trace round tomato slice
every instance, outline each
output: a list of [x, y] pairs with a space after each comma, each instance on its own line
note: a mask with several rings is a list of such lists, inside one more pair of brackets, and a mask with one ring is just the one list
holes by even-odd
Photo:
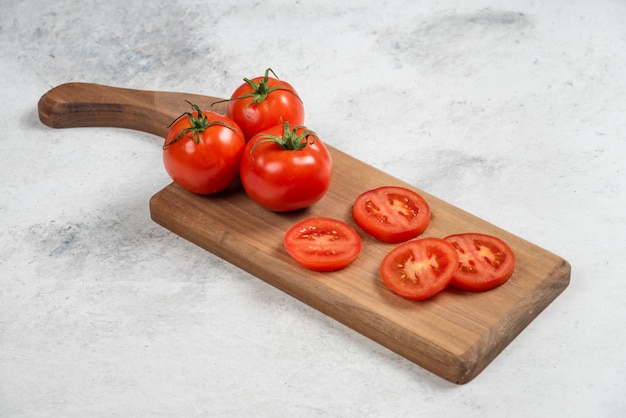
[[380, 271], [381, 278], [385, 285], [398, 295], [411, 300], [422, 300], [430, 298], [444, 289], [450, 282], [458, 267], [458, 256], [454, 246], [440, 238], [423, 238], [402, 243], [389, 252], [381, 262]]
[[307, 268], [318, 271], [332, 271], [341, 269], [347, 266], [359, 255], [362, 245], [361, 239], [357, 232], [348, 224], [336, 219], [320, 217], [311, 217], [295, 224], [287, 231], [284, 237], [284, 244], [287, 251], [297, 262]]
[[503, 240], [493, 236], [476, 233], [462, 233], [448, 236], [444, 239], [453, 245], [459, 257], [459, 265], [450, 284], [462, 290], [477, 292], [490, 290], [506, 282], [514, 271], [516, 260], [513, 251]]
[[352, 213], [355, 222], [367, 233], [380, 241], [388, 243], [400, 243], [416, 237], [426, 229], [430, 222], [430, 208], [426, 201], [417, 193], [404, 187], [390, 186], [385, 186], [370, 190], [360, 195], [354, 202]]

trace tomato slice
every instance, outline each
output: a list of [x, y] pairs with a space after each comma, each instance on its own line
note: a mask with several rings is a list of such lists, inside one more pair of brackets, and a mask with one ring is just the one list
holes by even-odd
[[444, 239], [453, 245], [459, 256], [459, 265], [452, 280], [451, 285], [463, 290], [477, 292], [490, 290], [505, 283], [513, 273], [516, 261], [513, 251], [503, 240], [493, 236], [476, 233], [462, 233], [448, 236]]
[[423, 238], [402, 243], [389, 252], [383, 259], [380, 266], [380, 273], [382, 281], [395, 293], [410, 300], [422, 300], [430, 298], [447, 287], [458, 268], [458, 256], [454, 247], [445, 240], [438, 238]]
[[284, 244], [287, 251], [297, 262], [307, 268], [318, 271], [332, 271], [341, 269], [349, 265], [360, 253], [362, 246], [361, 238], [351, 226], [344, 222], [333, 218], [317, 217], [311, 217], [294, 224], [284, 235]]
[[426, 229], [430, 222], [430, 208], [426, 201], [417, 193], [404, 187], [390, 186], [385, 186], [367, 191], [357, 197], [353, 205], [352, 215], [356, 223], [367, 233], [380, 241], [387, 243], [400, 243], [416, 237]]

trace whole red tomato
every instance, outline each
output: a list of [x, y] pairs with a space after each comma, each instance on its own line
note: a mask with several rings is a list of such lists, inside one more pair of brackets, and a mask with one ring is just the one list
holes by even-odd
[[291, 84], [269, 76], [270, 72], [276, 76], [269, 67], [262, 76], [251, 79], [244, 78], [244, 82], [234, 91], [228, 103], [227, 115], [239, 125], [247, 141], [260, 132], [286, 121], [295, 126], [304, 124], [304, 106], [298, 94]]
[[230, 186], [237, 177], [239, 170], [239, 165], [245, 144], [245, 140], [240, 128], [229, 118], [213, 112], [204, 112], [196, 105], [191, 104], [194, 111], [184, 114], [173, 122], [167, 134], [163, 148], [163, 160], [166, 171], [175, 182], [186, 190], [199, 194], [213, 194], [224, 190]]
[[332, 170], [332, 159], [328, 150], [315, 133], [299, 125], [291, 130], [287, 121], [281, 125], [277, 125], [254, 136], [247, 144], [241, 160], [240, 171], [241, 181], [245, 191], [251, 199], [269, 210], [279, 212], [296, 210], [310, 206], [320, 200], [326, 193], [330, 185]]

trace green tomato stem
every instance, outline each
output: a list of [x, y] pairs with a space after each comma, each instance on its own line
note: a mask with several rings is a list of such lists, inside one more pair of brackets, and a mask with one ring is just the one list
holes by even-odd
[[252, 88], [252, 92], [230, 99], [221, 100], [213, 103], [211, 106], [220, 103], [227, 102], [233, 100], [241, 100], [247, 98], [251, 98], [251, 102], [246, 105], [246, 109], [251, 104], [261, 104], [268, 96], [272, 92], [278, 90], [285, 90], [291, 93], [301, 102], [302, 101], [298, 94], [293, 90], [285, 86], [280, 85], [272, 87], [269, 87], [269, 73], [271, 72], [277, 80], [278, 77], [271, 68], [267, 68], [262, 79], [257, 83], [247, 78], [242, 79]]
[[191, 133], [191, 138], [196, 144], [200, 144], [200, 133], [212, 126], [218, 125], [223, 126], [235, 131], [234, 127], [222, 121], [209, 121], [207, 115], [203, 113], [199, 106], [188, 101], [186, 101], [196, 113], [195, 115], [191, 112], [185, 112], [173, 121], [169, 126], [171, 126], [180, 119], [186, 116], [189, 118], [190, 127], [181, 130], [177, 137], [168, 143], [164, 144], [163, 149], [177, 142], [185, 136]]
[[[303, 126], [297, 126], [293, 128], [290, 128], [288, 121], [283, 121], [283, 132], [282, 136], [277, 136], [266, 134], [260, 134], [261, 140], [254, 144], [250, 151], [251, 157], [257, 146], [263, 143], [273, 142], [274, 143], [284, 150], [293, 151], [297, 151], [307, 146], [307, 145], [315, 143], [318, 138], [316, 133]], [[297, 131], [301, 129], [305, 129], [298, 134]]]

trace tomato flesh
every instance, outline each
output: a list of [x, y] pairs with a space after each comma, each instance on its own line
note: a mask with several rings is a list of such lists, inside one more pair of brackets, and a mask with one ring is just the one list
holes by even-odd
[[484, 234], [474, 233], [464, 233], [447, 236], [445, 240], [453, 245], [459, 257], [459, 265], [452, 280], [451, 285], [463, 290], [477, 292], [490, 290], [503, 284], [510, 278], [514, 270], [516, 261], [514, 253], [504, 241], [496, 237]]
[[400, 243], [416, 237], [425, 231], [430, 222], [430, 208], [426, 201], [417, 193], [404, 187], [392, 186], [386, 186], [369, 190], [357, 197], [354, 203], [352, 213], [355, 222], [367, 233], [380, 241], [388, 243]]
[[389, 252], [382, 261], [380, 267], [380, 273], [383, 283], [395, 293], [410, 300], [424, 300], [432, 297], [447, 287], [458, 267], [458, 254], [451, 244], [439, 238], [423, 238], [402, 243]]
[[287, 251], [297, 262], [307, 268], [318, 271], [334, 271], [344, 268], [354, 261], [361, 251], [362, 243], [359, 235], [351, 226], [344, 222], [333, 218], [311, 217], [298, 222], [287, 231], [284, 237], [284, 244]]

